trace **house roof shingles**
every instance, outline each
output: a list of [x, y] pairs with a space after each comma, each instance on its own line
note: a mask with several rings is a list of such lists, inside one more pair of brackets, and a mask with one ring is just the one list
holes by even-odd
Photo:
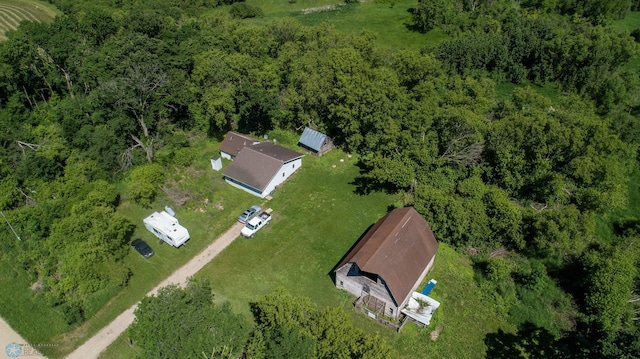
[[248, 147], [242, 148], [232, 163], [228, 166], [223, 175], [263, 192], [269, 183], [278, 172], [284, 163], [301, 157], [303, 155], [296, 152], [268, 142], [264, 142]]
[[326, 135], [312, 129], [308, 127], [306, 127], [301, 136], [299, 143], [303, 145], [316, 151], [320, 151], [325, 140], [327, 136]]
[[336, 268], [340, 268], [346, 264], [352, 262], [356, 263], [361, 271], [379, 275], [385, 282], [397, 304], [402, 303], [409, 295], [415, 284], [438, 249], [438, 244], [426, 220], [412, 207], [406, 207], [393, 210], [378, 221], [353, 248]]
[[230, 131], [226, 134], [224, 139], [220, 145], [220, 151], [227, 153], [233, 156], [237, 156], [242, 149], [247, 146], [251, 146], [255, 144], [260, 142], [260, 141], [249, 136], [235, 132]]

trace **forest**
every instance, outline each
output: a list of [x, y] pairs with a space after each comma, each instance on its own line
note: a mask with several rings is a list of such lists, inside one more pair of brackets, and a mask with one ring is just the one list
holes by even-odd
[[[640, 215], [614, 218], [608, 214], [634, 205], [640, 185], [638, 162], [640, 138], [640, 24], [630, 32], [614, 23], [640, 8], [640, 1], [418, 0], [412, 10], [410, 28], [427, 36], [435, 28], [447, 35], [443, 40], [420, 51], [391, 49], [377, 44], [374, 32], [345, 33], [325, 23], [310, 27], [286, 16], [259, 26], [241, 19], [262, 16], [259, 4], [219, 0], [97, 1], [50, 0], [62, 13], [50, 23], [23, 22], [0, 46], [0, 209], [21, 238], [16, 240], [11, 228], [2, 225], [1, 261], [25, 270], [32, 282], [39, 282], [47, 305], [61, 313], [70, 326], [84, 322], [91, 302], [109, 290], [126, 288], [132, 272], [123, 262], [135, 226], [115, 209], [123, 195], [149, 207], [166, 179], [165, 169], [189, 164], [195, 159], [189, 140], [195, 134], [218, 138], [231, 129], [260, 136], [273, 129], [297, 131], [307, 125], [330, 135], [342, 150], [359, 155], [358, 189], [363, 195], [381, 191], [399, 196], [403, 205], [412, 205], [429, 221], [437, 238], [469, 257], [477, 271], [477, 281], [508, 316], [517, 297], [543, 295], [548, 280], [556, 284], [571, 300], [572, 327], [551, 338], [544, 349], [531, 347], [527, 357], [564, 358], [637, 358], [640, 352]], [[194, 282], [187, 289], [167, 288], [160, 296], [143, 300], [132, 336], [141, 341], [150, 340], [143, 313], [157, 309], [164, 296], [180, 296], [190, 310], [208, 308], [199, 315], [239, 333], [214, 355], [242, 352], [254, 358], [297, 357], [388, 357], [395, 350], [355, 328], [334, 328], [344, 314], [291, 299], [292, 294], [277, 292], [252, 306], [257, 329], [237, 324], [228, 308], [211, 304], [209, 284]], [[344, 347], [328, 348], [327, 333], [341, 330], [350, 333]], [[144, 352], [150, 357], [187, 357], [194, 352], [153, 352], [159, 348], [149, 345]], [[279, 303], [299, 303], [278, 309]]]

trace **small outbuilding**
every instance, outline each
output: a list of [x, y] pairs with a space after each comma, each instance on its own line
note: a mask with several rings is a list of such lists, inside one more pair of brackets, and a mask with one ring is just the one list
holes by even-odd
[[220, 171], [222, 168], [222, 164], [221, 157], [219, 156], [214, 156], [211, 160], [212, 169], [216, 171]]
[[398, 319], [402, 309], [409, 303], [412, 295], [433, 265], [438, 244], [426, 220], [412, 207], [406, 207], [393, 210], [379, 220], [370, 229], [342, 260], [335, 269], [336, 287], [345, 290], [357, 298], [356, 304], [360, 303], [371, 317]]
[[309, 151], [314, 154], [320, 157], [321, 156], [335, 147], [330, 137], [308, 127], [306, 127], [299, 141], [298, 145]]

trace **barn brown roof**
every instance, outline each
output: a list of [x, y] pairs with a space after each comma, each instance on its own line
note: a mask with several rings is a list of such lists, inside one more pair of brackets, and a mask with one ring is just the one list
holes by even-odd
[[223, 175], [263, 192], [269, 183], [282, 167], [285, 162], [302, 157], [302, 154], [268, 142], [242, 148], [237, 156], [224, 172]]
[[246, 146], [250, 146], [261, 142], [258, 140], [246, 135], [231, 131], [226, 134], [224, 139], [220, 145], [220, 151], [227, 153], [233, 156], [237, 156], [242, 149]]
[[397, 304], [403, 303], [410, 293], [438, 249], [438, 244], [426, 220], [412, 207], [406, 207], [393, 210], [378, 221], [370, 229], [345, 257], [336, 268], [340, 268], [346, 264], [352, 262], [357, 264], [360, 270], [380, 276], [385, 282]]

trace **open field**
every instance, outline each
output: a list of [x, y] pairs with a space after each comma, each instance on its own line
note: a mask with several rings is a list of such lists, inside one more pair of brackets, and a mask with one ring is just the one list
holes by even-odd
[[[411, 16], [410, 9], [416, 4], [416, 0], [400, 0], [393, 7], [389, 4], [381, 3], [372, 0], [346, 5], [342, 2], [334, 0], [298, 0], [292, 3], [287, 0], [248, 0], [247, 3], [262, 9], [265, 15], [263, 18], [247, 19], [243, 21], [260, 26], [269, 23], [275, 18], [286, 17], [292, 17], [307, 26], [313, 26], [324, 22], [333, 25], [336, 29], [350, 33], [359, 34], [366, 30], [376, 35], [378, 45], [391, 49], [409, 49], [418, 50], [438, 43], [448, 37], [439, 29], [435, 29], [427, 34], [423, 34], [410, 30]], [[223, 6], [213, 11], [227, 12], [229, 7]]]
[[33, 0], [0, 0], [0, 41], [6, 39], [5, 33], [10, 30], [13, 30], [17, 28], [20, 22], [25, 21], [50, 22], [58, 13], [57, 10], [51, 5], [44, 2]]

